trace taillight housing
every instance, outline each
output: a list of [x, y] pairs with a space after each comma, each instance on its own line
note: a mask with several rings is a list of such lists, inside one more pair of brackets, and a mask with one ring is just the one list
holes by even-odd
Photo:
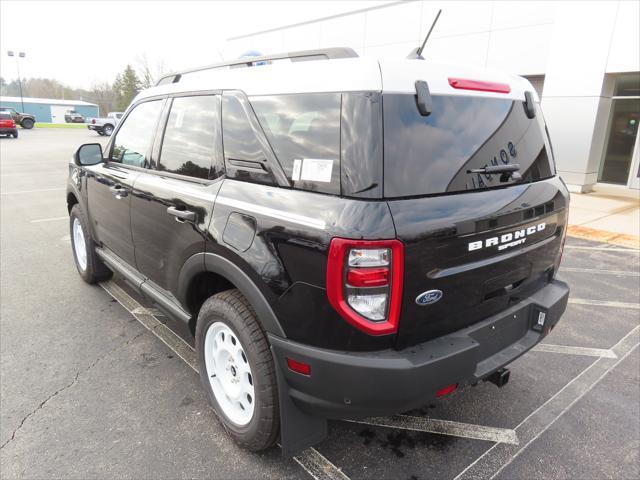
[[334, 309], [349, 323], [360, 330], [371, 335], [385, 335], [397, 332], [399, 322], [402, 292], [404, 257], [404, 246], [399, 240], [357, 240], [334, 238], [330, 243], [327, 267], [327, 296]]

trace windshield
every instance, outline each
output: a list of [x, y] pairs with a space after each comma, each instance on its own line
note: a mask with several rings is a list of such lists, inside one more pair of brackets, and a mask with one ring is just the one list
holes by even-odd
[[[522, 102], [504, 99], [458, 96], [433, 96], [432, 113], [428, 116], [420, 116], [414, 95], [400, 94], [385, 94], [383, 98], [384, 124], [384, 197], [398, 197], [434, 194], [482, 189], [538, 180], [552, 176], [555, 172], [549, 157], [540, 114], [533, 119], [528, 119]], [[518, 175], [507, 175], [467, 172], [473, 169], [481, 169], [486, 166], [499, 166], [519, 164]]]

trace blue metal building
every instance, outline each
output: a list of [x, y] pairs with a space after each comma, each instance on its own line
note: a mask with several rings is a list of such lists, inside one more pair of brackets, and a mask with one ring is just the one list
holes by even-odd
[[86, 118], [99, 116], [99, 110], [98, 105], [80, 100], [68, 100], [37, 98], [23, 97], [24, 111], [23, 109], [20, 97], [16, 97], [0, 96], [0, 109], [5, 108], [12, 108], [19, 112], [33, 114], [36, 118], [36, 122], [59, 123], [65, 123], [64, 114], [67, 110], [74, 110]]

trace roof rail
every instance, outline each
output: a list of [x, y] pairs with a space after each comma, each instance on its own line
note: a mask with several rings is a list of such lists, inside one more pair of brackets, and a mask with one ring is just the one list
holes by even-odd
[[246, 57], [226, 62], [219, 63], [173, 73], [164, 76], [157, 82], [156, 86], [173, 83], [178, 83], [183, 75], [211, 69], [224, 68], [238, 68], [255, 66], [263, 62], [270, 62], [274, 60], [289, 59], [293, 62], [318, 60], [348, 58], [358, 57], [357, 53], [352, 49], [347, 47], [335, 47], [337, 48], [316, 49], [270, 55], [250, 57]]

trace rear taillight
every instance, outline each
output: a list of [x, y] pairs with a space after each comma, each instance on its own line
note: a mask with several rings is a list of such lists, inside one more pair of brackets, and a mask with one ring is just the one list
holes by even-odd
[[475, 80], [458, 78], [450, 78], [448, 80], [450, 86], [456, 89], [461, 89], [477, 91], [482, 91], [500, 93], [510, 93], [510, 85], [502, 83]]
[[370, 335], [382, 335], [396, 332], [398, 327], [401, 302], [404, 259], [404, 246], [399, 240], [378, 240], [374, 241], [333, 238], [330, 245], [327, 268], [327, 295], [332, 306], [347, 322]]
[[96, 122], [95, 118], [94, 120], [93, 118], [91, 121], [92, 124], [95, 124]]

